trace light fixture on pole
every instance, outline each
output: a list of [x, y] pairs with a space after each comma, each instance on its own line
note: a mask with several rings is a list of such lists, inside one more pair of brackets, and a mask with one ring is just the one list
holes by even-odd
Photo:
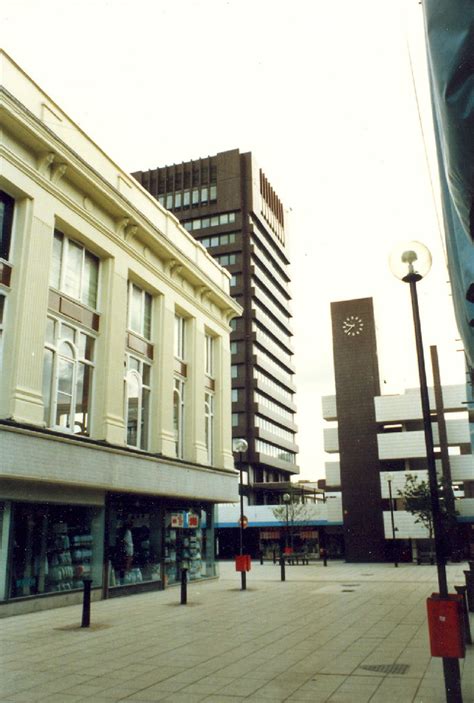
[[282, 495], [282, 499], [285, 505], [286, 509], [286, 522], [285, 545], [288, 549], [289, 545], [289, 505], [291, 501], [291, 496], [289, 493], [285, 493]]
[[[417, 283], [428, 274], [431, 267], [431, 253], [421, 242], [411, 241], [407, 243], [399, 244], [392, 252], [389, 260], [391, 270], [395, 277], [410, 285], [411, 298], [417, 356], [422, 410], [427, 460], [431, 505], [435, 543], [435, 550], [440, 598], [448, 600], [448, 591], [442, 521], [440, 508], [434, 451], [434, 445], [429, 402], [417, 291]], [[462, 696], [460, 682], [460, 672], [458, 659], [451, 657], [443, 657], [443, 665], [447, 703], [462, 703]]]
[[391, 473], [388, 473], [386, 478], [387, 478], [388, 489], [389, 493], [389, 501], [391, 518], [392, 538], [393, 552], [394, 566], [398, 568], [397, 548], [395, 540], [396, 540], [396, 531], [394, 519], [393, 494], [392, 496], [392, 482], [395, 476]]
[[[243, 466], [242, 455], [248, 450], [248, 443], [244, 438], [233, 439], [233, 449], [234, 453], [238, 453], [239, 485], [240, 508], [239, 531], [239, 554], [241, 557], [244, 553], [244, 541], [243, 537], [244, 523], [245, 516], [244, 515], [243, 498], [244, 494], [243, 479]], [[246, 590], [246, 571], [241, 569], [241, 590]]]

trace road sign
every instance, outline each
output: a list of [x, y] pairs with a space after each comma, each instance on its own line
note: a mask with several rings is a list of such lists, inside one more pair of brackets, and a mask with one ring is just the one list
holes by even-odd
[[248, 526], [248, 518], [244, 515], [240, 518], [239, 519], [238, 523], [239, 527], [241, 525], [243, 529], [247, 528]]

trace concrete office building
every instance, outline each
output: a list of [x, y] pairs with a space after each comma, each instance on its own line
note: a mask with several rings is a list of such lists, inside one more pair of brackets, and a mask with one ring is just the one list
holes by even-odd
[[232, 362], [232, 416], [233, 436], [248, 440], [248, 452], [242, 457], [248, 472], [248, 499], [250, 504], [267, 505], [280, 503], [282, 491], [273, 489], [272, 484], [286, 482], [298, 472], [295, 416], [296, 412], [288, 266], [289, 265], [284, 207], [252, 155], [234, 150], [184, 163], [134, 173], [135, 178], [163, 205], [174, 213], [183, 225], [231, 274], [231, 293], [244, 309], [242, 317], [233, 321], [231, 340]]
[[178, 221], [103, 152], [3, 51], [0, 56], [3, 84], [1, 88], [0, 265], [0, 337], [2, 345], [0, 384], [0, 615], [79, 601], [83, 575], [93, 576], [93, 597], [112, 596], [138, 589], [161, 588], [179, 578], [182, 563], [187, 564], [192, 579], [215, 575], [213, 508], [216, 503], [235, 501], [238, 491], [231, 437], [230, 320], [242, 312], [229, 293], [230, 275], [179, 225]]
[[[326, 488], [328, 492], [341, 491], [343, 525], [346, 559], [351, 562], [382, 561], [395, 557], [410, 561], [429, 549], [427, 542], [428, 531], [407, 512], [398, 494], [404, 487], [407, 474], [416, 475], [420, 481], [427, 480], [426, 451], [419, 389], [409, 389], [402, 395], [381, 396], [380, 389], [372, 299], [360, 299], [332, 303], [333, 342], [336, 388], [336, 395], [323, 398], [323, 418], [334, 426], [324, 429], [325, 452], [339, 454], [339, 461], [326, 462]], [[474, 460], [471, 447], [465, 386], [449, 386], [442, 389], [451, 479], [457, 489], [455, 507], [458, 512], [458, 530], [453, 539], [452, 553], [465, 557], [474, 555]], [[440, 443], [434, 391], [430, 388], [430, 404], [433, 415], [433, 429], [438, 472], [442, 475]], [[388, 479], [391, 483], [393, 497], [395, 544], [392, 530]]]

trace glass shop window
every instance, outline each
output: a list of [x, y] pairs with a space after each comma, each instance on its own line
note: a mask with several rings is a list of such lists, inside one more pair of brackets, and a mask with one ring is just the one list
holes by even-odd
[[12, 569], [10, 587], [10, 598], [39, 595], [44, 593], [65, 592], [83, 588], [83, 577], [88, 576], [92, 577], [94, 586], [100, 586], [102, 578], [103, 542], [103, 509], [99, 507], [90, 507], [38, 504], [14, 503], [13, 526]]

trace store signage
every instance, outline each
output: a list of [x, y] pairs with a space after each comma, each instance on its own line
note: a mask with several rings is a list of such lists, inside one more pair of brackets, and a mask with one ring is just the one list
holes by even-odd
[[197, 513], [180, 511], [181, 512], [171, 513], [171, 528], [178, 529], [195, 529], [199, 528], [199, 516]]
[[174, 528], [183, 528], [184, 526], [184, 513], [180, 512], [181, 513], [172, 513], [171, 516], [171, 527]]
[[195, 529], [199, 527], [199, 517], [197, 514], [193, 513], [188, 513], [187, 516], [187, 524], [188, 528], [193, 529]]

